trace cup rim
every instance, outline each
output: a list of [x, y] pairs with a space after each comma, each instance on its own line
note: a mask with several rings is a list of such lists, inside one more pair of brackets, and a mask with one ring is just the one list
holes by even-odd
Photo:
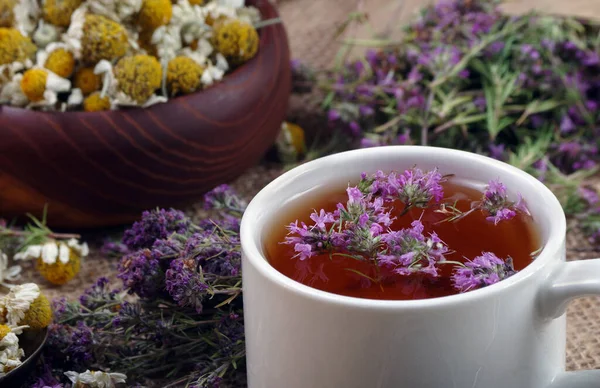
[[[243, 261], [248, 263], [265, 278], [286, 290], [317, 301], [345, 305], [350, 307], [388, 309], [407, 309], [441, 307], [474, 302], [486, 298], [492, 298], [512, 287], [521, 284], [538, 272], [551, 261], [552, 257], [560, 250], [566, 235], [566, 217], [556, 196], [540, 181], [522, 170], [503, 162], [478, 154], [452, 149], [427, 146], [383, 146], [380, 147], [352, 150], [326, 156], [303, 164], [283, 174], [264, 187], [250, 202], [241, 220], [240, 234], [242, 253], [245, 257]], [[444, 154], [462, 158], [466, 161], [493, 167], [497, 170], [503, 170], [507, 173], [517, 175], [521, 179], [527, 180], [536, 187], [535, 195], [543, 199], [550, 205], [548, 211], [557, 218], [551, 223], [546, 242], [541, 252], [533, 262], [513, 276], [489, 286], [464, 293], [428, 299], [404, 300], [377, 300], [340, 295], [310, 287], [294, 280], [276, 270], [262, 253], [259, 227], [255, 228], [255, 221], [261, 213], [260, 209], [270, 196], [277, 192], [279, 187], [289, 184], [294, 178], [318, 169], [319, 165], [344, 160], [350, 157], [368, 156], [376, 153], [380, 157], [396, 153], [400, 148], [406, 151], [441, 155]]]

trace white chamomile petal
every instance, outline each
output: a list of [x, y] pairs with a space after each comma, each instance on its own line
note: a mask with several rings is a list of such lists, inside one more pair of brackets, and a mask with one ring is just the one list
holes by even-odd
[[6, 335], [0, 342], [0, 377], [22, 364], [21, 360], [24, 356], [24, 352], [23, 349], [19, 348], [19, 341], [16, 334], [22, 330], [14, 330]]
[[37, 24], [37, 20], [40, 14], [40, 8], [36, 0], [21, 0], [14, 6], [13, 10], [15, 21], [15, 27], [24, 35], [29, 36], [36, 28]]
[[59, 247], [59, 261], [63, 264], [65, 264], [69, 262], [70, 256], [70, 248], [65, 244], [60, 242]]
[[28, 311], [33, 301], [39, 297], [40, 293], [39, 287], [34, 283], [27, 283], [15, 286], [10, 289], [9, 293], [0, 299], [0, 311], [6, 311], [6, 319], [9, 325], [13, 326], [17, 326], [24, 317], [26, 312]]
[[251, 6], [248, 6], [237, 9], [237, 17], [240, 21], [245, 22], [249, 24], [254, 25], [261, 21], [261, 15], [259, 10], [255, 7]]
[[82, 91], [78, 88], [73, 88], [75, 89], [72, 89], [71, 93], [68, 98], [67, 103], [68, 106], [75, 106], [80, 105], [83, 103], [83, 99], [84, 99]]
[[55, 263], [59, 253], [57, 244], [54, 242], [47, 242], [42, 246], [42, 250], [41, 257], [43, 262], [47, 264], [53, 264]]
[[211, 85], [217, 81], [220, 81], [223, 77], [225, 72], [217, 67], [212, 65], [213, 64], [209, 64], [204, 71], [201, 78], [201, 82], [206, 86], [210, 86]]
[[217, 53], [216, 56], [216, 67], [225, 72], [229, 69], [229, 65], [226, 59], [221, 53]]
[[180, 35], [180, 27], [176, 25], [170, 25], [166, 26], [161, 26], [154, 31], [151, 41], [156, 47], [158, 57], [162, 60], [169, 61], [177, 56], [177, 53], [182, 47]]
[[142, 6], [142, 0], [92, 0], [87, 2], [91, 13], [104, 16], [112, 20], [123, 24], [124, 21], [126, 21], [139, 12]]
[[11, 81], [2, 86], [2, 90], [0, 92], [0, 103], [5, 104], [9, 104], [13, 106], [20, 107], [26, 106], [29, 102], [28, 98], [26, 97], [21, 88], [21, 81], [24, 75], [20, 73], [14, 75]]
[[85, 16], [87, 12], [87, 6], [84, 2], [84, 4], [74, 11], [71, 17], [71, 23], [66, 33], [62, 35], [62, 40], [69, 46], [74, 53], [76, 59], [81, 59], [81, 54], [82, 46], [81, 41], [83, 37], [83, 29], [85, 22]]
[[37, 28], [33, 34], [32, 39], [38, 47], [44, 48], [49, 44], [58, 40], [61, 34], [59, 28], [49, 23], [47, 23], [42, 19], [39, 20]]
[[234, 8], [234, 9], [243, 7], [245, 2], [245, 0], [215, 0], [215, 4], [216, 3], [222, 6], [227, 7]]
[[74, 386], [84, 385], [93, 388], [115, 388], [117, 384], [126, 383], [126, 375], [121, 373], [110, 373], [98, 371], [94, 371], [86, 370], [85, 372], [79, 373], [72, 371], [65, 372], [65, 375], [70, 379]]

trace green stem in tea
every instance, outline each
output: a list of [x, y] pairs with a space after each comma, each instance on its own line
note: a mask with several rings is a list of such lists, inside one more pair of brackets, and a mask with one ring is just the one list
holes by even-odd
[[379, 283], [377, 280], [357, 270], [350, 268], [345, 268], [345, 270], [354, 273], [371, 281], [375, 283]]

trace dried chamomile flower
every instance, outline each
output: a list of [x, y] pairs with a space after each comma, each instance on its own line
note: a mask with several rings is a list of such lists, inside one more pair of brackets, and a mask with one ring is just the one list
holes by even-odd
[[37, 56], [37, 65], [45, 68], [63, 78], [69, 78], [73, 73], [75, 66], [75, 60], [74, 55], [66, 44], [62, 43], [51, 43], [43, 50], [38, 51]]
[[116, 22], [123, 22], [129, 20], [134, 15], [138, 14], [142, 6], [142, 0], [96, 0], [88, 2], [89, 11], [94, 14], [104, 16]]
[[98, 371], [94, 371], [86, 370], [85, 372], [81, 373], [70, 371], [64, 373], [71, 380], [73, 388], [116, 388], [117, 384], [125, 383], [127, 376], [121, 373], [110, 373]]
[[18, 1], [19, 0], [0, 0], [0, 27], [12, 27], [14, 24], [14, 8]]
[[194, 5], [204, 5], [206, 2], [206, 0], [189, 0], [189, 4]]
[[201, 79], [204, 68], [190, 57], [180, 56], [171, 60], [168, 65], [167, 72], [167, 85], [170, 95], [176, 95], [180, 93], [185, 94], [192, 93], [200, 88], [201, 84]]
[[25, 355], [23, 349], [19, 348], [19, 341], [17, 336], [9, 326], [5, 325], [0, 325], [0, 377], [2, 377], [12, 370], [16, 368], [22, 364], [21, 360]]
[[52, 311], [50, 303], [46, 296], [40, 293], [40, 295], [35, 299], [34, 299], [22, 320], [18, 324], [27, 326], [31, 329], [35, 330], [39, 330], [47, 327], [52, 321]]
[[118, 89], [138, 103], [143, 104], [153, 95], [156, 90], [160, 88], [162, 79], [162, 71], [161, 66], [157, 59], [151, 56], [145, 55], [136, 55], [122, 58], [117, 64], [114, 69], [115, 78], [118, 82]]
[[112, 109], [112, 104], [110, 99], [108, 95], [102, 96], [101, 92], [95, 92], [90, 95], [83, 100], [84, 111], [90, 112], [105, 111]]
[[5, 323], [12, 327], [18, 326], [24, 319], [27, 312], [38, 297], [40, 297], [41, 293], [38, 285], [34, 283], [27, 283], [11, 287], [9, 293], [1, 298], [0, 299], [0, 311]]
[[96, 15], [86, 15], [86, 19], [83, 30], [82, 49], [83, 61], [89, 63], [96, 63], [102, 59], [111, 60], [121, 57], [126, 54], [128, 47], [128, 40], [127, 33], [124, 27], [117, 23], [107, 18]]
[[225, 56], [231, 62], [238, 65], [248, 61], [256, 55], [259, 45], [259, 37], [255, 28], [250, 24], [236, 20], [231, 19], [217, 24], [214, 28], [213, 44], [216, 50]]
[[276, 147], [280, 157], [285, 162], [292, 162], [297, 161], [299, 155], [305, 154], [306, 150], [305, 137], [303, 129], [299, 126], [295, 124], [287, 122], [282, 122], [281, 131], [276, 141]]
[[45, 0], [43, 3], [43, 18], [48, 22], [61, 27], [68, 27], [71, 22], [71, 17], [75, 11], [75, 10], [79, 8], [83, 2], [83, 0]]
[[125, 55], [129, 47], [129, 38], [126, 29], [120, 24], [103, 16], [98, 15], [88, 14], [84, 6], [73, 12], [72, 21], [67, 32], [62, 39], [74, 50], [76, 57], [86, 64], [97, 64], [101, 59], [113, 60], [117, 59]]
[[24, 62], [33, 59], [34, 55], [37, 51], [36, 47], [29, 37], [23, 35], [17, 30], [13, 28], [0, 28], [0, 65], [16, 62]]
[[62, 92], [68, 92], [71, 88], [71, 84], [69, 80], [62, 78], [47, 69], [36, 67], [26, 71], [23, 75], [20, 83], [22, 93], [36, 106], [52, 105], [56, 103], [57, 99], [57, 93]]
[[40, 20], [37, 28], [31, 37], [38, 47], [44, 48], [52, 42], [56, 42], [59, 38], [61, 34], [59, 28], [49, 23], [47, 23], [43, 20]]
[[81, 259], [89, 254], [89, 250], [86, 243], [80, 244], [76, 239], [72, 239], [67, 242], [50, 240], [42, 245], [29, 245], [25, 251], [14, 256], [16, 260], [36, 259], [36, 267], [43, 277], [51, 283], [58, 285], [64, 284], [71, 280], [80, 271]]
[[138, 16], [138, 23], [144, 30], [153, 31], [160, 26], [167, 25], [171, 19], [172, 13], [172, 4], [170, 0], [143, 0], [142, 6]]
[[75, 74], [74, 81], [74, 87], [80, 89], [84, 96], [86, 96], [96, 91], [100, 90], [102, 83], [102, 77], [99, 75], [94, 73], [94, 67], [83, 67], [78, 70]]

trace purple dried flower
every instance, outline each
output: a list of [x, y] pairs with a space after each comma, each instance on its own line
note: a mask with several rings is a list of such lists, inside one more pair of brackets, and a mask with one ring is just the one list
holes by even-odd
[[426, 172], [416, 168], [405, 170], [400, 176], [392, 171], [387, 178], [387, 185], [385, 188], [388, 196], [396, 197], [402, 201], [406, 206], [426, 207], [431, 200], [438, 202], [443, 198], [443, 188], [441, 185], [443, 178], [437, 169]]
[[491, 214], [485, 219], [492, 222], [496, 225], [503, 220], [509, 220], [516, 216], [516, 212], [519, 211], [527, 215], [530, 214], [522, 198], [519, 193], [517, 202], [512, 202], [508, 200], [508, 198], [505, 185], [498, 179], [489, 181], [488, 185], [484, 193], [482, 201], [478, 203], [474, 203], [474, 206], [479, 207]]
[[112, 257], [121, 257], [129, 253], [130, 253], [129, 248], [124, 244], [120, 242], [106, 241], [102, 246], [100, 251], [103, 256]]
[[144, 248], [150, 248], [155, 241], [159, 239], [165, 239], [174, 233], [183, 234], [189, 229], [190, 221], [183, 212], [173, 209], [168, 210], [162, 209], [150, 211], [144, 212], [140, 221], [134, 223], [124, 234], [122, 242], [132, 251]]
[[504, 160], [505, 146], [504, 144], [491, 144], [489, 145], [490, 157], [491, 157], [498, 160]]
[[94, 337], [92, 329], [83, 321], [78, 321], [76, 327], [69, 326], [67, 327], [70, 332], [69, 346], [67, 347], [66, 352], [74, 363], [82, 365], [86, 365], [94, 360], [93, 351]]
[[46, 362], [42, 362], [42, 372], [40, 377], [36, 378], [34, 382], [28, 388], [62, 388], [65, 386], [59, 382], [52, 374], [52, 370]]
[[444, 255], [448, 253], [448, 247], [439, 238], [436, 233], [431, 233], [428, 238], [423, 234], [424, 228], [423, 224], [418, 220], [412, 221], [411, 228], [403, 229], [399, 231], [391, 231], [382, 235], [382, 241], [386, 244], [386, 248], [381, 252], [377, 256], [380, 265], [384, 267], [390, 268], [396, 273], [402, 275], [408, 275], [418, 272], [429, 274], [433, 276], [438, 276], [436, 265], [438, 262], [446, 260]]
[[566, 134], [573, 132], [576, 128], [575, 124], [573, 122], [569, 116], [570, 115], [564, 115], [561, 121], [560, 126], [561, 133]]
[[325, 252], [333, 247], [333, 233], [325, 228], [321, 228], [315, 225], [314, 227], [310, 227], [303, 222], [299, 224], [297, 221], [288, 225], [287, 228], [289, 232], [284, 241], [285, 244], [293, 245], [297, 256], [300, 260], [304, 260], [322, 252]]
[[452, 276], [452, 282], [454, 287], [461, 292], [466, 292], [475, 289], [484, 287], [498, 282], [517, 273], [514, 269], [513, 263], [510, 257], [504, 261], [491, 252], [483, 252], [481, 256], [478, 256], [471, 261], [466, 262], [463, 266], [456, 269]]
[[341, 117], [340, 113], [336, 110], [334, 109], [330, 109], [328, 113], [328, 118], [329, 122], [333, 122], [338, 121]]
[[177, 259], [172, 262], [170, 268], [166, 273], [166, 288], [172, 298], [181, 307], [187, 307], [194, 308], [197, 313], [201, 313], [203, 308], [202, 302], [207, 294], [209, 287], [204, 280], [201, 270], [194, 259]]
[[211, 273], [220, 276], [234, 276], [238, 275], [241, 268], [241, 257], [239, 249], [239, 236], [234, 234], [230, 235], [226, 234], [224, 236], [220, 230], [213, 230], [202, 233], [197, 233], [188, 238], [185, 248], [181, 253], [180, 257], [186, 259], [192, 259], [202, 266], [204, 273]]
[[597, 192], [594, 190], [589, 189], [584, 187], [579, 187], [578, 191], [580, 195], [590, 206], [594, 206], [598, 204], [600, 201], [600, 199]]
[[216, 187], [204, 195], [204, 208], [208, 210], [213, 209], [222, 209], [242, 213], [245, 209], [246, 203], [238, 197], [234, 191], [229, 185], [224, 184]]
[[134, 293], [143, 298], [153, 298], [161, 294], [164, 290], [164, 273], [159, 260], [149, 249], [143, 249], [125, 256], [119, 263], [119, 273], [117, 277], [122, 280], [125, 288], [129, 289], [129, 293]]

